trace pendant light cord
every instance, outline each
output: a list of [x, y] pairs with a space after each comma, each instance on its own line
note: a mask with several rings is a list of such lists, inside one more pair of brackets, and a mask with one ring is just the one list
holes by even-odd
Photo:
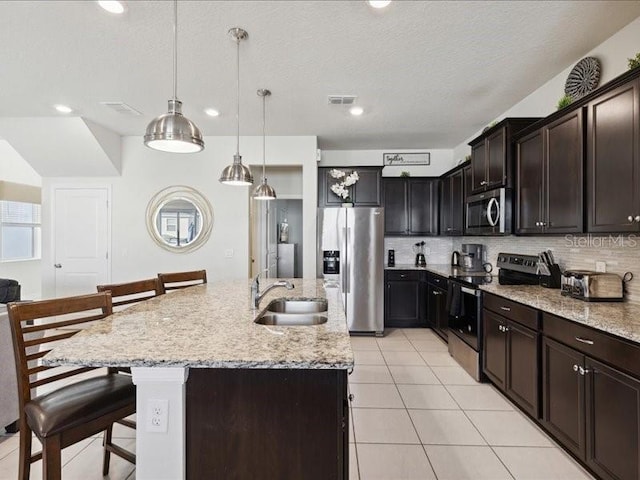
[[263, 174], [262, 176], [264, 182], [266, 178], [266, 94], [264, 94], [262, 98], [263, 102], [263, 139]]
[[239, 155], [239, 150], [240, 128], [240, 119], [239, 121], [240, 113], [240, 38], [236, 38], [237, 46], [237, 146], [236, 155], [240, 156]]
[[178, 15], [177, 0], [174, 0], [174, 23], [173, 27], [174, 37], [173, 60], [173, 80], [174, 86], [173, 99], [177, 101], [177, 24], [178, 20], [177, 17]]

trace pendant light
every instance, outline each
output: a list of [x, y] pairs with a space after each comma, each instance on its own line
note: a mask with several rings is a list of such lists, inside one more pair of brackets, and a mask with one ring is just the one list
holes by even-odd
[[248, 34], [245, 30], [236, 27], [229, 30], [228, 34], [236, 40], [237, 48], [237, 148], [234, 157], [233, 163], [225, 168], [220, 176], [219, 181], [224, 184], [236, 186], [244, 186], [253, 184], [253, 177], [249, 168], [242, 164], [242, 158], [239, 152], [240, 128], [240, 41], [247, 38]]
[[259, 89], [257, 92], [258, 96], [262, 97], [263, 109], [263, 157], [262, 180], [261, 184], [254, 190], [253, 197], [257, 200], [272, 200], [276, 199], [276, 191], [267, 183], [266, 172], [266, 101], [266, 97], [271, 95], [270, 91], [266, 89]]
[[173, 153], [196, 153], [204, 149], [204, 142], [200, 131], [197, 126], [182, 114], [182, 104], [177, 97], [177, 0], [174, 0], [174, 18], [173, 73], [173, 98], [168, 101], [168, 113], [160, 115], [151, 121], [147, 127], [144, 139], [144, 144], [153, 149]]

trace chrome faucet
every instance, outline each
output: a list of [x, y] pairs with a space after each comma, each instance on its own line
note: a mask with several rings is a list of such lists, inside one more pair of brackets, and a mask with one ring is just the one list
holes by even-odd
[[[253, 308], [257, 309], [262, 298], [270, 291], [275, 288], [283, 287], [289, 290], [293, 290], [294, 286], [291, 282], [282, 280], [274, 282], [270, 285], [261, 293], [260, 290], [260, 286], [259, 277], [264, 272], [259, 272], [255, 277], [252, 282], [251, 287], [251, 300]], [[264, 270], [267, 271], [268, 269]]]

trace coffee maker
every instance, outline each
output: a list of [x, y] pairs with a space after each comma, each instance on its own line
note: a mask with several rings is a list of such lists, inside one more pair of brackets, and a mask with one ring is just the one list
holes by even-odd
[[484, 271], [483, 265], [484, 245], [480, 244], [462, 244], [461, 250], [462, 268], [464, 271], [471, 272], [480, 272]]

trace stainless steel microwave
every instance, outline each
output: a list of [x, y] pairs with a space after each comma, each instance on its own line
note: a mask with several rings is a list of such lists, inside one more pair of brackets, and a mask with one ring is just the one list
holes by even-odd
[[512, 193], [511, 189], [499, 188], [470, 196], [466, 198], [466, 216], [465, 235], [505, 235], [511, 233], [512, 217]]

